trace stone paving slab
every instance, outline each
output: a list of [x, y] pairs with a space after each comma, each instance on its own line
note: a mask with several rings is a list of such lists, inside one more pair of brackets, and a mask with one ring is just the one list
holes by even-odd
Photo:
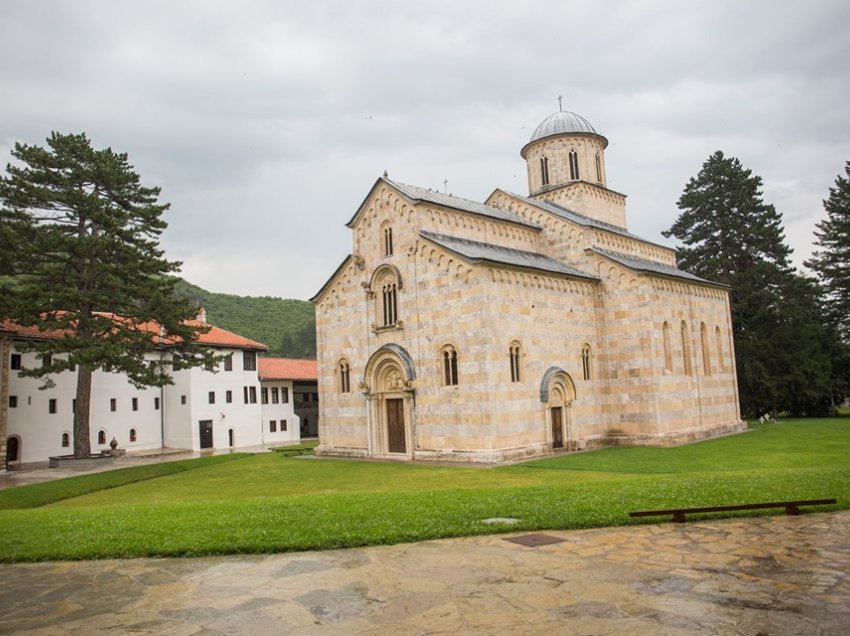
[[501, 635], [590, 635], [609, 634], [769, 636], [798, 635], [840, 636], [850, 633], [850, 511], [809, 514], [564, 532], [546, 531], [563, 542], [528, 547], [506, 540], [521, 533], [346, 550], [275, 555], [0, 565], [0, 633], [39, 635], [96, 634], [164, 634], [175, 636], [231, 634], [432, 635], [442, 634]]

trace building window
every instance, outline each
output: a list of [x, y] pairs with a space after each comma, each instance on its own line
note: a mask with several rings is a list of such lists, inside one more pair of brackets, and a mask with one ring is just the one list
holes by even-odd
[[717, 357], [718, 369], [721, 373], [725, 371], [725, 364], [724, 360], [722, 338], [721, 331], [719, 325], [715, 329], [715, 342]]
[[666, 372], [672, 372], [673, 368], [673, 364], [671, 340], [671, 328], [669, 323], [665, 321], [662, 328], [663, 334], [664, 360], [664, 367]]
[[569, 154], [569, 163], [570, 179], [575, 180], [579, 179], [579, 173], [578, 158], [577, 154], [575, 150], [571, 150]]
[[160, 399], [159, 397], [155, 397], [154, 400], [154, 406], [155, 410], [159, 410], [160, 408]]
[[520, 362], [521, 356], [521, 347], [519, 343], [515, 341], [511, 345], [509, 349], [510, 361], [511, 382], [521, 382]]
[[223, 368], [224, 366], [224, 371], [232, 371], [233, 369], [233, 355], [231, 354], [224, 358], [224, 363]]
[[289, 401], [289, 395], [288, 388], [283, 387], [282, 389], [281, 387], [281, 402], [284, 403], [288, 403]]
[[45, 354], [42, 358], [42, 367], [47, 367], [51, 365], [52, 363], [52, 355], [50, 354]]
[[269, 400], [268, 395], [268, 388], [266, 387], [262, 387], [260, 392], [261, 398], [261, 403], [264, 404], [268, 404]]
[[444, 385], [447, 386], [453, 386], [458, 385], [458, 376], [457, 353], [453, 347], [447, 345], [442, 352], [443, 373]]
[[388, 281], [382, 286], [383, 314], [383, 322], [384, 326], [391, 326], [397, 324], [397, 283], [393, 281]]
[[286, 432], [287, 430], [287, 420], [281, 420], [280, 423], [280, 431], [282, 432]]
[[9, 408], [17, 408], [18, 404], [18, 397], [15, 395], [9, 395]]
[[215, 392], [213, 391], [209, 391], [208, 394], [208, 403], [211, 404], [215, 404]]
[[583, 344], [581, 352], [581, 359], [583, 376], [584, 380], [592, 380], [592, 354], [590, 344]]
[[350, 393], [350, 367], [347, 361], [342, 360], [339, 364], [340, 393]]
[[686, 375], [692, 375], [693, 369], [691, 360], [690, 341], [690, 336], [688, 327], [686, 322], [682, 320], [681, 327], [682, 355], [683, 357], [683, 370]]
[[596, 165], [596, 170], [598, 184], [603, 182], [602, 171], [601, 157], [599, 153], [596, 153], [595, 161]]
[[249, 400], [251, 404], [256, 404], [257, 402], [257, 396], [256, 387], [252, 386], [250, 387], [249, 388]]
[[383, 256], [389, 256], [393, 255], [393, 242], [392, 227], [388, 225], [383, 225]]
[[226, 390], [226, 395], [225, 397], [226, 403], [232, 403], [232, 390]]
[[181, 395], [181, 405], [186, 405], [187, 403], [187, 396], [185, 395]]
[[129, 441], [132, 442], [136, 442], [137, 440], [137, 436], [136, 429], [132, 428], [131, 427], [129, 434]]
[[71, 372], [75, 372], [76, 370], [76, 363], [72, 362], [74, 361], [69, 361], [69, 365], [68, 370]]
[[269, 424], [270, 432], [273, 433], [277, 432], [277, 424], [276, 420], [271, 420]]
[[98, 433], [97, 440], [98, 445], [102, 445], [106, 444], [106, 434], [104, 430], [100, 430]]
[[541, 165], [541, 169], [542, 185], [545, 186], [549, 184], [548, 159], [547, 157], [542, 157], [540, 161]]
[[50, 414], [55, 414], [57, 411], [57, 400], [54, 398], [50, 398], [48, 404], [48, 409]]
[[10, 357], [10, 366], [11, 370], [22, 370], [22, 355], [18, 353], [12, 353]]
[[703, 364], [703, 371], [706, 376], [710, 376], [712, 373], [710, 355], [709, 337], [707, 327], [704, 323], [700, 323], [700, 335]]
[[257, 368], [256, 356], [256, 352], [252, 351], [243, 351], [243, 370], [250, 371], [255, 371]]
[[131, 399], [131, 405], [132, 411], [138, 411], [138, 398], [135, 397]]
[[278, 387], [271, 387], [271, 403], [275, 404], [279, 403], [279, 391]]
[[68, 448], [70, 445], [70, 438], [69, 434], [66, 432], [62, 434], [61, 439], [61, 446], [64, 448]]
[[243, 400], [244, 404], [248, 404], [249, 402], [249, 391], [247, 386], [243, 386]]
[[113, 412], [117, 411], [117, 399], [115, 398], [111, 398], [110, 401], [110, 411]]

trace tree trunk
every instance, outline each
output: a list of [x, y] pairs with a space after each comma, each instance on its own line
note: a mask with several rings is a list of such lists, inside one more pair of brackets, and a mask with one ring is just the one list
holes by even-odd
[[80, 458], [90, 457], [91, 453], [89, 420], [90, 416], [90, 409], [92, 374], [92, 367], [87, 364], [79, 364], [78, 369], [78, 375], [73, 427], [74, 437], [74, 456]]

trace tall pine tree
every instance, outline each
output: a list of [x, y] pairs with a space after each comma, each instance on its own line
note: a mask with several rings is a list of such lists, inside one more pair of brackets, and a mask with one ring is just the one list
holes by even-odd
[[823, 202], [828, 217], [816, 225], [814, 244], [819, 248], [805, 264], [815, 272], [824, 290], [823, 306], [830, 330], [829, 341], [833, 370], [833, 394], [838, 401], [850, 393], [850, 162], [845, 162], [845, 176], [838, 175], [834, 187], [829, 188], [829, 197]]
[[709, 157], [696, 177], [690, 179], [677, 204], [682, 212], [665, 236], [673, 236], [684, 243], [679, 249], [679, 266], [702, 277], [731, 286], [733, 328], [742, 412], [750, 416], [771, 412], [789, 411], [798, 414], [817, 414], [829, 409], [829, 361], [822, 348], [823, 336], [816, 309], [817, 289], [812, 282], [798, 275], [790, 263], [791, 250], [786, 244], [780, 216], [773, 206], [764, 202], [761, 178], [742, 166], [739, 160], [717, 151]]
[[804, 264], [815, 271], [826, 292], [826, 303], [830, 317], [837, 328], [844, 343], [850, 344], [850, 178], [850, 160], [844, 165], [847, 177], [837, 176], [834, 187], [829, 188], [829, 197], [823, 202], [828, 217], [817, 224], [814, 243], [821, 249], [813, 253], [812, 258]]
[[51, 374], [77, 369], [77, 386], [73, 428], [75, 457], [90, 455], [89, 414], [93, 370], [124, 373], [136, 386], [157, 386], [171, 382], [168, 369], [145, 360], [148, 353], [162, 347], [162, 334], [183, 367], [214, 362], [213, 354], [195, 343], [204, 327], [185, 322], [195, 317], [195, 308], [174, 297], [175, 272], [181, 263], [165, 260], [157, 242], [166, 224], [160, 217], [169, 205], [157, 203], [159, 188], [144, 187], [124, 154], [94, 149], [85, 135], [51, 133], [47, 148], [16, 143], [12, 155], [17, 162], [7, 165], [7, 174], [0, 181], [0, 250], [8, 260], [2, 264], [12, 289], [0, 296], [0, 317], [52, 333], [58, 337], [26, 342], [20, 346], [37, 352], [45, 364], [22, 370], [23, 375], [43, 378], [49, 387]]

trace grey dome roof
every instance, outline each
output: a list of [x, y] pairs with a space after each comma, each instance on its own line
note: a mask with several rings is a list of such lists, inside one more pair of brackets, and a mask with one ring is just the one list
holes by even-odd
[[585, 118], [573, 112], [567, 111], [557, 111], [544, 119], [535, 129], [529, 141], [531, 143], [543, 138], [559, 134], [582, 133], [600, 135]]

